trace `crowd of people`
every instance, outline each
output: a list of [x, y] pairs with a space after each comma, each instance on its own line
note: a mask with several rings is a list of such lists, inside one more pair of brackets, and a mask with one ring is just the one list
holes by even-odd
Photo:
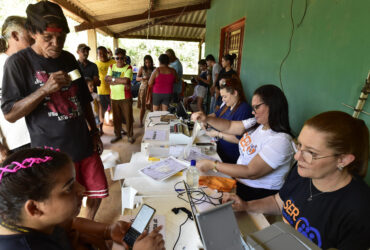
[[[126, 134], [129, 143], [134, 143], [133, 124], [133, 99], [132, 90], [133, 70], [125, 50], [119, 47], [113, 52], [102, 46], [97, 48], [98, 59], [95, 63], [88, 60], [90, 49], [85, 43], [77, 47], [78, 60], [63, 48], [69, 29], [61, 7], [52, 2], [42, 1], [27, 7], [27, 18], [14, 16], [8, 17], [3, 25], [0, 42], [0, 63], [3, 68], [0, 122], [1, 131], [0, 204], [0, 249], [82, 249], [92, 245], [99, 249], [107, 249], [106, 240], [111, 240], [128, 247], [122, 239], [130, 227], [130, 223], [119, 221], [110, 225], [93, 221], [102, 199], [108, 196], [108, 185], [100, 155], [103, 149], [102, 140], [104, 116], [110, 109], [113, 115], [114, 137], [110, 143], [118, 142]], [[168, 110], [171, 103], [183, 102], [193, 113], [192, 120], [201, 122], [207, 134], [217, 139], [217, 151], [222, 161], [200, 160], [195, 166], [202, 172], [213, 171], [223, 173], [237, 180], [236, 194], [223, 194], [223, 203], [232, 200], [234, 210], [278, 215], [321, 248], [366, 249], [370, 248], [370, 214], [370, 189], [363, 179], [367, 173], [369, 150], [369, 130], [364, 122], [340, 111], [330, 111], [319, 114], [307, 120], [295, 142], [290, 128], [288, 102], [283, 91], [275, 85], [262, 85], [255, 90], [249, 104], [245, 96], [242, 84], [233, 66], [236, 55], [224, 55], [220, 66], [211, 54], [199, 61], [199, 75], [193, 79], [194, 93], [188, 97], [184, 97], [182, 64], [171, 48], [159, 56], [157, 66], [150, 54], [145, 56], [136, 78], [140, 83], [137, 106], [140, 110], [139, 122], [142, 127], [146, 111]], [[164, 241], [159, 227], [149, 234], [145, 231], [136, 241], [132, 249], [164, 249]], [[83, 196], [87, 197], [87, 218], [78, 218]]]

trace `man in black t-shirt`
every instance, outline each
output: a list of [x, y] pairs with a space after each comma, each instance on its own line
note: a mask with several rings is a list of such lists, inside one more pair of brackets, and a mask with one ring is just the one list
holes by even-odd
[[85, 78], [87, 77], [93, 80], [94, 86], [94, 92], [97, 92], [96, 87], [100, 85], [99, 74], [98, 69], [96, 64], [88, 60], [89, 53], [90, 49], [86, 44], [79, 44], [77, 50], [78, 56], [79, 54], [78, 63], [80, 68]]
[[[62, 50], [69, 29], [61, 8], [54, 3], [43, 1], [28, 6], [26, 26], [35, 41], [33, 45], [11, 56], [4, 68], [2, 110], [6, 119], [11, 123], [25, 116], [28, 129], [30, 133], [32, 147], [45, 147], [59, 149], [67, 153], [75, 163], [76, 171], [76, 178], [86, 189], [88, 212], [88, 218], [93, 219], [100, 204], [102, 198], [108, 196], [108, 188], [103, 166], [99, 154], [102, 150], [102, 144], [94, 118], [90, 103], [92, 99], [78, 65], [73, 55], [68, 52]], [[89, 133], [86, 121], [88, 122], [91, 129]]]

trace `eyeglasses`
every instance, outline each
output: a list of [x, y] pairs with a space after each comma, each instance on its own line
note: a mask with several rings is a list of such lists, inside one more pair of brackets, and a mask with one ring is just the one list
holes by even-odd
[[309, 164], [311, 164], [313, 160], [316, 160], [325, 158], [334, 157], [339, 155], [341, 154], [337, 154], [325, 156], [316, 156], [316, 154], [312, 152], [306, 150], [302, 150], [300, 144], [298, 144], [297, 149], [297, 153], [300, 152], [304, 161]]
[[115, 57], [116, 60], [124, 60], [126, 58], [122, 57]]
[[264, 103], [259, 103], [261, 104], [253, 105], [252, 108], [255, 113], [259, 108], [261, 105], [266, 104]]

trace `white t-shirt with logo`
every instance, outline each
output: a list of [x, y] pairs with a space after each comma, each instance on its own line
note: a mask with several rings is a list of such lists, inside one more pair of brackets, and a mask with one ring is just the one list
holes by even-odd
[[[6, 143], [6, 144], [10, 150], [17, 148], [30, 143], [30, 137], [26, 123], [24, 117], [20, 119], [13, 123], [8, 122], [5, 118], [2, 111], [0, 109], [0, 126], [3, 137], [1, 139], [2, 144]], [[3, 75], [3, 69], [5, 62], [8, 57], [4, 52], [0, 56], [0, 85], [2, 85]]]
[[[292, 139], [290, 135], [280, 132], [275, 132], [271, 129], [263, 130], [263, 125], [259, 125], [257, 129], [251, 132], [246, 132], [240, 140], [239, 143], [239, 147], [240, 155], [236, 164], [248, 165], [250, 162], [257, 154], [274, 170], [268, 174], [256, 180], [244, 179], [237, 179], [245, 185], [256, 188], [260, 188], [274, 190], [279, 190], [282, 186], [292, 163], [294, 154], [294, 149], [292, 145]], [[243, 123], [246, 129], [250, 127], [248, 120], [244, 120]]]

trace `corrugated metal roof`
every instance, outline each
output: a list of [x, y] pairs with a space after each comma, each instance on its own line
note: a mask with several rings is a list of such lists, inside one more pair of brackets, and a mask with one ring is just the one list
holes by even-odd
[[210, 7], [210, 0], [52, 0], [60, 5], [68, 11], [65, 13], [77, 21], [82, 23], [75, 27], [77, 31], [92, 28], [96, 28], [101, 30], [105, 33], [117, 37], [131, 37], [144, 38], [149, 36], [149, 38], [197, 41], [204, 39], [205, 33], [206, 9]]

